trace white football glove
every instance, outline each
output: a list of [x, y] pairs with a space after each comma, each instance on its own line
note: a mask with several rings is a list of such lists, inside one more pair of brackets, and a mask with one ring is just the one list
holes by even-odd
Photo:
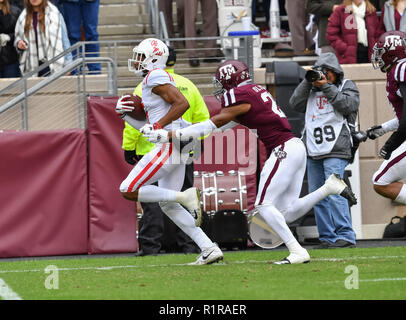
[[168, 133], [169, 132], [163, 129], [159, 129], [157, 130], [152, 130], [147, 133], [144, 133], [143, 135], [149, 142], [154, 143], [164, 143], [169, 142]]
[[376, 125], [367, 129], [366, 133], [367, 133], [368, 138], [372, 139], [373, 140], [385, 134], [386, 132], [386, 130], [381, 126], [383, 125]]
[[141, 127], [139, 131], [143, 134], [147, 134], [152, 131], [154, 130], [153, 125], [148, 123], [146, 124], [145, 125]]
[[123, 95], [117, 102], [115, 110], [117, 112], [115, 113], [122, 114], [126, 112], [130, 112], [134, 110], [133, 104], [135, 103], [132, 101], [126, 100], [131, 96], [129, 95]]

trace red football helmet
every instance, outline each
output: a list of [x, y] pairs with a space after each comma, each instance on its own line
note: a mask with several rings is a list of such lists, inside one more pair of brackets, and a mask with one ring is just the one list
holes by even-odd
[[229, 90], [236, 87], [241, 83], [251, 79], [249, 72], [249, 69], [246, 64], [240, 61], [236, 60], [226, 60], [220, 64], [216, 72], [214, 83], [215, 90], [214, 95], [217, 97], [222, 94], [225, 90]]
[[382, 72], [388, 72], [391, 68], [397, 61], [401, 59], [406, 58], [406, 33], [398, 31], [388, 31], [380, 36], [378, 40], [375, 44], [373, 48], [373, 52], [371, 58], [372, 66], [376, 69], [380, 68]]

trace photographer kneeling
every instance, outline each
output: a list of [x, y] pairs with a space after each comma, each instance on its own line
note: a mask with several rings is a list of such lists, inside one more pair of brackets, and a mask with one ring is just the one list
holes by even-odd
[[[345, 168], [351, 160], [352, 162], [354, 152], [352, 140], [352, 134], [356, 119], [359, 106], [359, 90], [353, 81], [344, 78], [344, 73], [334, 53], [322, 53], [311, 70], [306, 73], [306, 78], [298, 85], [290, 99], [290, 104], [294, 110], [305, 114], [305, 126], [302, 138], [307, 148], [307, 172], [309, 193], [319, 188], [332, 173], [339, 173], [343, 179]], [[348, 201], [340, 196], [330, 196], [313, 207], [321, 244], [318, 248], [333, 248], [354, 246], [356, 236], [352, 226]]]

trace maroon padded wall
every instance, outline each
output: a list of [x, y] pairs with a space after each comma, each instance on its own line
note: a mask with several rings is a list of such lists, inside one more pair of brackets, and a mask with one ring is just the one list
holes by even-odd
[[84, 130], [62, 130], [23, 132], [4, 132], [0, 134], [0, 257], [43, 256], [73, 254], [82, 254], [87, 252], [88, 227], [87, 166], [86, 135]]
[[88, 101], [88, 138], [89, 160], [89, 253], [137, 252], [138, 244], [136, 236], [137, 228], [137, 220], [135, 212], [135, 203], [123, 198], [119, 189], [121, 183], [133, 167], [125, 162], [122, 148], [122, 131], [125, 123], [116, 115], [114, 110], [117, 101], [117, 97], [102, 98], [98, 97], [90, 97]]

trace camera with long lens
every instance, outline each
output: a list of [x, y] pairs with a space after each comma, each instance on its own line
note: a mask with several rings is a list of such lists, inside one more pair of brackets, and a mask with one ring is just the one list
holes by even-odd
[[305, 79], [309, 82], [311, 82], [311, 83], [316, 81], [321, 80], [323, 75], [327, 78], [327, 72], [324, 68], [320, 67], [313, 67], [313, 68], [307, 71], [305, 75]]

